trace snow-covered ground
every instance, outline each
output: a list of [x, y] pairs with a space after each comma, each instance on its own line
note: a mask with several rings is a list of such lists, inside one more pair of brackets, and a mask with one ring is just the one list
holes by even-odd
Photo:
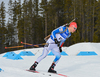
[[[69, 77], [100, 77], [100, 43], [78, 43], [76, 44], [75, 44], [71, 46], [67, 47], [63, 47], [63, 51], [64, 51], [70, 56], [62, 56], [60, 60], [56, 66], [55, 69], [57, 72], [68, 76]], [[22, 51], [30, 51], [36, 55], [34, 56], [20, 56], [24, 59], [22, 60], [16, 60], [6, 59], [5, 57], [1, 57], [6, 53], [2, 54], [0, 54], [0, 68], [5, 71], [1, 71], [0, 73], [0, 77], [49, 77], [49, 76], [48, 73], [45, 73], [45, 75], [37, 73], [32, 73], [24, 70], [31, 68], [29, 67], [32, 65], [39, 55], [43, 54], [42, 53], [43, 48], [31, 48], [33, 49], [28, 49], [13, 51], [18, 54]], [[47, 72], [47, 71], [49, 68], [51, 64], [55, 57], [53, 56], [47, 56], [46, 58], [39, 63], [36, 69], [38, 70], [36, 71], [42, 72]], [[93, 56], [75, 56], [81, 51], [94, 51], [99, 55]], [[57, 75], [53, 74], [50, 77], [62, 77]]]

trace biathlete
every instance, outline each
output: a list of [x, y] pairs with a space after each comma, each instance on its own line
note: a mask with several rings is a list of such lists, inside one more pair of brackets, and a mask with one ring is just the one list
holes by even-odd
[[69, 27], [66, 26], [67, 24], [64, 25], [57, 28], [58, 29], [53, 30], [49, 38], [46, 42], [46, 46], [45, 44], [42, 55], [38, 57], [36, 61], [34, 63], [30, 68], [30, 70], [35, 70], [33, 71], [37, 70], [35, 69], [38, 64], [39, 64], [41, 60], [45, 58], [48, 54], [49, 50], [53, 51], [52, 52], [55, 56], [55, 58], [53, 62], [48, 71], [49, 72], [53, 73], [57, 73], [54, 69], [54, 68], [58, 62], [61, 57], [61, 54], [60, 54], [62, 51], [61, 47], [62, 47], [67, 38], [68, 38], [72, 35], [70, 34], [73, 33], [76, 31], [77, 27], [77, 23], [75, 22], [71, 22], [69, 25]]

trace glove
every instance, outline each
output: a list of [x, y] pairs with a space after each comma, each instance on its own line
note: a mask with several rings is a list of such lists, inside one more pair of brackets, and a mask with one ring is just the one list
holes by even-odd
[[62, 48], [60, 46], [59, 48], [60, 52], [62, 52]]
[[56, 45], [57, 44], [59, 47], [60, 45], [60, 43], [56, 38], [54, 40]]

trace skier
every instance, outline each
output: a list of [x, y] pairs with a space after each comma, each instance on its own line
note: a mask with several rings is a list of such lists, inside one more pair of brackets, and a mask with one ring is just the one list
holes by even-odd
[[69, 25], [69, 27], [66, 26], [67, 24], [64, 25], [57, 28], [58, 29], [53, 30], [49, 38], [46, 42], [46, 46], [45, 44], [42, 55], [38, 57], [36, 61], [34, 63], [30, 68], [30, 70], [34, 70], [35, 72], [36, 68], [35, 70], [36, 67], [42, 59], [44, 59], [48, 54], [49, 50], [53, 51], [52, 52], [55, 56], [55, 58], [53, 62], [48, 71], [49, 72], [53, 73], [57, 73], [54, 69], [54, 68], [58, 62], [61, 57], [61, 54], [60, 54], [62, 51], [61, 47], [62, 47], [67, 38], [68, 38], [72, 35], [70, 34], [73, 33], [76, 31], [77, 27], [77, 23], [75, 22], [71, 22]]

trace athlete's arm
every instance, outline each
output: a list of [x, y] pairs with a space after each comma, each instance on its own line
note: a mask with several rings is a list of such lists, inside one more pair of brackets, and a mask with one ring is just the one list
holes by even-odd
[[60, 27], [52, 31], [53, 40], [54, 39], [56, 38], [56, 34], [62, 32], [67, 28], [63, 26]]

